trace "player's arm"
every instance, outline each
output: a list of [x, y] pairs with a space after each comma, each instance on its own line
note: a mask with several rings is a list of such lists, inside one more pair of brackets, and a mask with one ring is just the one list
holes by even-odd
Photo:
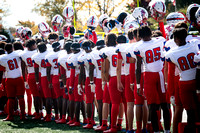
[[82, 84], [82, 83], [84, 79], [84, 72], [85, 74], [84, 64], [80, 64], [80, 74], [79, 75], [78, 84]]
[[117, 86], [119, 91], [123, 91], [124, 87], [121, 82], [121, 72], [122, 66], [121, 68], [122, 64], [122, 56], [120, 52], [118, 52], [117, 59]]
[[89, 65], [89, 76], [90, 82], [94, 82], [94, 70], [95, 66], [91, 63]]
[[162, 33], [164, 38], [166, 38], [166, 35], [164, 27], [164, 17], [158, 17], [158, 20], [157, 20], [159, 24], [160, 30]]
[[47, 79], [49, 84], [49, 88], [53, 88], [51, 78], [51, 67], [52, 67], [50, 63], [49, 64], [48, 60], [46, 60], [46, 69]]
[[34, 64], [35, 77], [36, 83], [40, 82], [39, 81], [39, 65], [35, 63]]
[[64, 68], [61, 64], [59, 68], [60, 70], [61, 78], [64, 86], [66, 86], [66, 69], [64, 69]]
[[104, 67], [105, 65], [104, 69], [104, 73], [105, 81], [108, 82], [109, 82], [109, 74], [110, 64], [108, 59], [104, 59]]
[[136, 64], [137, 68], [136, 66], [136, 78], [137, 88], [137, 92], [140, 96], [141, 92], [140, 94], [141, 90], [140, 86], [141, 72], [141, 67], [142, 61], [142, 57], [138, 56], [136, 56], [137, 59]]
[[25, 82], [26, 80], [26, 65], [24, 61], [22, 60], [21, 59], [21, 63], [22, 75]]

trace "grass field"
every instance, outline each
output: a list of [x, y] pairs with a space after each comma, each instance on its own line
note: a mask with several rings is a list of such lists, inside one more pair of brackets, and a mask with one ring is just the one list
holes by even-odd
[[[65, 124], [56, 124], [54, 121], [50, 122], [37, 121], [31, 120], [31, 117], [28, 117], [28, 120], [24, 121], [20, 121], [19, 116], [15, 116], [15, 120], [12, 122], [7, 121], [3, 121], [3, 119], [7, 116], [1, 116], [0, 119], [0, 133], [62, 133], [66, 132], [71, 133], [94, 133], [96, 132], [92, 129], [84, 129], [81, 127], [71, 127]], [[120, 132], [123, 133], [123, 132], [124, 131]]]

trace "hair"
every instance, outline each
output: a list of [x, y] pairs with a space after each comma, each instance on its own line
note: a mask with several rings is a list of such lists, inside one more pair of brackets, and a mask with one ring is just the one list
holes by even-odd
[[87, 40], [91, 43], [91, 47], [94, 48], [95, 47], [95, 43], [93, 41], [89, 40]]
[[9, 52], [10, 51], [13, 49], [13, 45], [11, 43], [7, 43], [5, 46], [5, 51]]
[[49, 32], [48, 39], [54, 39], [55, 40], [59, 38], [58, 34], [54, 32], [51, 32], [50, 34]]
[[38, 49], [40, 53], [41, 53], [45, 52], [47, 48], [45, 43], [44, 42], [40, 42], [37, 46]]
[[105, 44], [104, 40], [99, 40], [96, 42], [97, 50], [99, 50], [105, 46]]
[[129, 40], [133, 40], [134, 38], [134, 29], [132, 28], [128, 30], [128, 38]]
[[116, 46], [117, 45], [116, 40], [117, 42], [117, 37], [114, 33], [110, 33], [106, 36], [105, 41], [106, 46]]
[[158, 37], [163, 36], [162, 32], [159, 30], [154, 31], [152, 33], [152, 37]]
[[35, 40], [37, 45], [41, 42], [42, 42], [42, 39], [40, 38], [36, 38]]
[[80, 44], [76, 42], [73, 42], [70, 48], [72, 50], [76, 51], [80, 51]]
[[147, 37], [151, 37], [152, 36], [152, 32], [149, 26], [142, 26], [138, 28], [138, 34], [137, 32], [138, 36], [138, 37], [143, 38]]
[[13, 45], [14, 50], [24, 50], [24, 48], [22, 44], [23, 43], [16, 41], [18, 42], [14, 42]]
[[59, 42], [57, 41], [53, 43], [52, 42], [52, 47], [54, 52], [59, 51], [61, 46]]
[[71, 51], [70, 46], [71, 48], [72, 42], [73, 41], [69, 42], [71, 41], [67, 41], [64, 45], [64, 49], [68, 52], [66, 53], [70, 53]]
[[188, 30], [188, 27], [186, 23], [184, 22], [180, 22], [174, 25], [176, 26], [173, 28], [186, 28], [184, 29]]
[[0, 48], [0, 55], [5, 54], [5, 52], [3, 48]]
[[0, 41], [0, 48], [4, 49], [4, 48], [6, 44], [6, 42]]
[[174, 38], [176, 38], [180, 40], [185, 40], [187, 36], [187, 30], [184, 28], [176, 28], [173, 30], [173, 34]]
[[127, 40], [125, 36], [123, 35], [119, 35], [117, 38], [117, 43], [126, 43]]
[[30, 39], [26, 41], [25, 46], [28, 48], [30, 48], [37, 43], [36, 42], [34, 39]]

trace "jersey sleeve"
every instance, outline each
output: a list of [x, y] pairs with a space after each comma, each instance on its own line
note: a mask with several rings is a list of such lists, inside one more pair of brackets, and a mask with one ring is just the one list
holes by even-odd
[[164, 26], [164, 22], [159, 22], [160, 31], [162, 32], [164, 38], [166, 38], [166, 35]]
[[194, 56], [194, 62], [199, 64], [200, 62], [200, 51], [195, 55]]
[[140, 52], [139, 47], [135, 47], [134, 50], [134, 54], [137, 56], [141, 57], [141, 56]]

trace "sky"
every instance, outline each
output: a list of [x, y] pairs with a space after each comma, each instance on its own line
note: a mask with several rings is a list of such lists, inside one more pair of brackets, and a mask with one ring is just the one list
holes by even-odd
[[6, 27], [15, 27], [18, 23], [19, 20], [24, 21], [30, 20], [31, 21], [35, 21], [35, 24], [37, 24], [43, 21], [45, 21], [45, 17], [41, 16], [38, 14], [34, 12], [32, 12], [33, 7], [34, 9], [34, 4], [38, 2], [40, 0], [6, 0], [6, 2], [8, 5], [9, 10], [9, 14], [8, 16], [3, 18], [3, 23], [5, 26]]

